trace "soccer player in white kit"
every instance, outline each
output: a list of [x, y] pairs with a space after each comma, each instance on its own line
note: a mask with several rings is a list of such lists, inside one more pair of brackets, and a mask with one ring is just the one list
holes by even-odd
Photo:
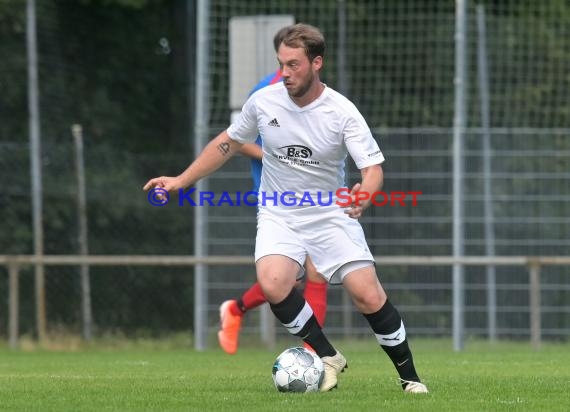
[[[190, 166], [177, 177], [160, 177], [149, 180], [143, 189], [161, 188], [170, 192], [185, 188], [218, 169], [246, 143], [253, 143], [259, 133], [263, 140], [263, 167], [259, 197], [258, 226], [255, 253], [257, 278], [274, 314], [289, 331], [313, 347], [325, 365], [325, 377], [320, 391], [329, 391], [337, 386], [337, 376], [348, 366], [345, 357], [331, 345], [318, 323], [310, 307], [294, 285], [307, 255], [311, 256], [316, 269], [332, 283], [342, 283], [352, 298], [355, 305], [369, 323], [378, 341], [397, 369], [404, 391], [411, 393], [428, 393], [427, 388], [417, 375], [401, 317], [389, 300], [377, 277], [374, 262], [358, 219], [370, 204], [370, 200], [356, 201], [356, 192], [372, 193], [380, 190], [383, 182], [382, 164], [384, 157], [363, 117], [350, 101], [321, 82], [320, 76], [325, 50], [324, 35], [316, 28], [305, 23], [290, 26], [278, 50], [277, 56], [284, 82], [261, 89], [247, 100], [238, 119], [225, 131], [212, 140]], [[354, 186], [351, 193], [353, 202], [349, 207], [341, 208], [336, 203], [336, 191], [344, 186], [344, 164], [348, 152], [361, 172], [362, 181]]]

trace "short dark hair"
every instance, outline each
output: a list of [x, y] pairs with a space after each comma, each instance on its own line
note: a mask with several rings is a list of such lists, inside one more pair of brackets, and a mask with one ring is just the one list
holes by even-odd
[[[307, 24], [300, 23], [288, 26], [287, 26], [278, 31], [274, 39], [274, 43], [277, 44], [276, 51], [281, 43], [282, 43], [289, 47], [298, 48], [303, 48], [310, 61], [311, 61], [318, 56], [324, 57], [326, 45], [324, 36], [318, 28]], [[278, 44], [276, 43], [279, 37], [280, 40]]]

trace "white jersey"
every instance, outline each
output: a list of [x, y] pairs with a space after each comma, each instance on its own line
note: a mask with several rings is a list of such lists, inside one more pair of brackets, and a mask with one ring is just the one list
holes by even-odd
[[[326, 202], [330, 193], [334, 203], [336, 190], [345, 186], [344, 175], [345, 160], [348, 152], [359, 169], [383, 163], [384, 157], [363, 117], [353, 103], [337, 92], [326, 86], [318, 98], [307, 106], [299, 107], [292, 101], [284, 85], [280, 82], [257, 91], [246, 102], [239, 117], [231, 125], [227, 131], [230, 138], [241, 143], [253, 143], [259, 133], [263, 142], [263, 168], [259, 195], [260, 207], [264, 205], [298, 209], [299, 202], [294, 207], [291, 199], [301, 199], [308, 194], [315, 203], [319, 197]], [[288, 203], [284, 205], [279, 196], [287, 194]], [[302, 206], [313, 206], [308, 202], [304, 202]], [[273, 201], [274, 196], [278, 196], [278, 202]], [[262, 202], [264, 196], [267, 202]]]

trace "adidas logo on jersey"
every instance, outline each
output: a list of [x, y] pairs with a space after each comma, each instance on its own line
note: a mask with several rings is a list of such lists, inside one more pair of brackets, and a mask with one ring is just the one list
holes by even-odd
[[271, 126], [276, 127], [280, 127], [280, 126], [276, 118], [275, 118], [269, 122], [268, 125]]

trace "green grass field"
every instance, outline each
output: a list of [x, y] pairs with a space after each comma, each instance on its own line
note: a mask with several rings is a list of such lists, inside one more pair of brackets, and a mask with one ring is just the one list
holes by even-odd
[[67, 351], [28, 350], [10, 351], [4, 346], [0, 348], [0, 410], [13, 411], [292, 411], [511, 411], [570, 411], [570, 344], [547, 344], [539, 351], [533, 351], [528, 343], [501, 343], [493, 345], [481, 342], [467, 343], [465, 352], [453, 353], [449, 340], [412, 341], [418, 371], [432, 393], [425, 395], [403, 394], [397, 382], [395, 370], [379, 347], [368, 340], [364, 342], [335, 342], [347, 357], [350, 367], [340, 376], [338, 389], [329, 393], [295, 394], [278, 393], [272, 385], [271, 366], [276, 355], [291, 343], [280, 344], [274, 351], [249, 347], [241, 348], [237, 355], [229, 356], [215, 348], [201, 353], [190, 349], [147, 345], [116, 347], [95, 346], [90, 348]]

